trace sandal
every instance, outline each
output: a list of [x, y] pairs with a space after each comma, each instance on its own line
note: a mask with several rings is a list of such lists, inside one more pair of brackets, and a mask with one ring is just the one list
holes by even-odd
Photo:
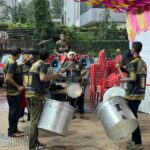
[[24, 132], [19, 130], [17, 130], [16, 133], [23, 134], [24, 134]]
[[11, 135], [7, 135], [10, 137], [23, 137], [24, 135], [25, 134], [17, 133], [17, 132]]

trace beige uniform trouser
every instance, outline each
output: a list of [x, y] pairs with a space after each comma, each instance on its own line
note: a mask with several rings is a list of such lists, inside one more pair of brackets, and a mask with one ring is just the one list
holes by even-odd
[[30, 126], [29, 141], [29, 148], [34, 148], [38, 142], [38, 128], [37, 128], [40, 118], [43, 108], [44, 105], [42, 100], [35, 96], [36, 97], [32, 97], [28, 98], [29, 102], [30, 116]]

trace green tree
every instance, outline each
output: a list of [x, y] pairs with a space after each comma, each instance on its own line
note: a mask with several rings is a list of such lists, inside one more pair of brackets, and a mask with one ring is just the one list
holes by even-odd
[[27, 22], [34, 24], [35, 23], [34, 10], [34, 1], [32, 0], [28, 2], [26, 8], [25, 6], [25, 11], [27, 19]]
[[26, 23], [27, 22], [26, 9], [26, 8], [28, 4], [26, 1], [27, 0], [22, 0], [22, 1], [17, 4], [19, 5], [15, 5], [12, 9], [12, 22], [14, 22], [19, 23], [17, 22], [22, 23]]
[[0, 19], [5, 20], [10, 19], [10, 11], [11, 9], [8, 5], [7, 7], [6, 1], [2, 0], [0, 0], [0, 11], [1, 9], [0, 14]]
[[4, 0], [1, 0], [0, 3], [0, 7], [4, 6], [6, 3]]
[[49, 1], [47, 0], [34, 0], [34, 7], [35, 13], [34, 11], [35, 19], [35, 30], [34, 34], [35, 44], [44, 40], [46, 40], [50, 39], [50, 34], [51, 36], [53, 26], [50, 13]]
[[117, 24], [113, 21], [111, 19], [109, 10], [105, 9], [104, 10], [101, 14], [99, 24], [97, 26], [97, 30], [95, 34], [96, 34], [96, 37], [97, 35], [99, 39], [104, 40], [112, 40], [116, 39], [115, 36], [116, 38]]

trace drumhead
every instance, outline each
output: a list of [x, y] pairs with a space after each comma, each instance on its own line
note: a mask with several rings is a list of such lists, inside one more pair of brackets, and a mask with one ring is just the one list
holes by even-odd
[[110, 98], [118, 96], [125, 97], [126, 92], [122, 87], [118, 86], [117, 87], [113, 87], [107, 90], [104, 94], [103, 99], [104, 101], [110, 99]]
[[82, 88], [79, 83], [72, 83], [68, 85], [67, 89], [67, 93], [69, 97], [74, 98], [79, 98], [77, 97], [81, 96], [82, 92]]

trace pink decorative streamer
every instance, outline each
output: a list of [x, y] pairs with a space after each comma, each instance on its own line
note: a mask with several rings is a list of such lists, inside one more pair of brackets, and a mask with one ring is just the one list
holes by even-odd
[[147, 6], [145, 9], [144, 13], [145, 19], [147, 23], [147, 28], [150, 29], [150, 6]]
[[143, 7], [149, 4], [150, 4], [150, 0], [74, 0], [77, 2], [85, 2], [91, 5], [92, 5], [96, 6], [103, 3], [106, 7], [109, 7], [107, 8], [118, 12], [130, 11], [128, 10], [136, 9], [140, 7]]
[[132, 13], [129, 14], [130, 22], [131, 27], [135, 33], [139, 32], [140, 28], [139, 30], [139, 27], [136, 16], [138, 14], [136, 14], [132, 12]]

